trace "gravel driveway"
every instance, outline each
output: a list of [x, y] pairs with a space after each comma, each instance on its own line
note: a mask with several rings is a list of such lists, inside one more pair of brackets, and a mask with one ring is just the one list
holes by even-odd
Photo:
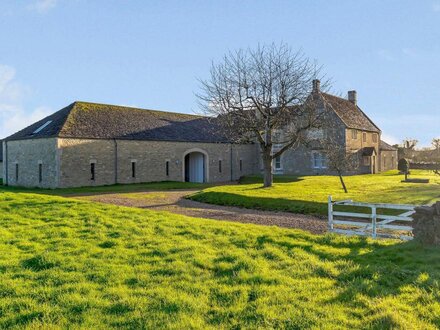
[[296, 214], [285, 212], [278, 212], [254, 210], [227, 206], [220, 206], [193, 201], [183, 198], [198, 191], [199, 190], [174, 190], [172, 191], [156, 191], [133, 193], [106, 194], [82, 196], [77, 198], [118, 205], [150, 209], [160, 211], [165, 211], [195, 217], [219, 220], [222, 220], [263, 225], [275, 225], [281, 227], [302, 229], [313, 233], [320, 234], [327, 231], [327, 224], [325, 220], [314, 216], [308, 215]]

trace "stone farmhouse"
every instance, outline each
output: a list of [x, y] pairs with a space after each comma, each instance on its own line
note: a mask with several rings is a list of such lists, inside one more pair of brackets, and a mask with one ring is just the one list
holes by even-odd
[[[215, 118], [85, 102], [75, 102], [3, 140], [1, 159], [3, 163], [4, 184], [15, 186], [55, 188], [137, 183], [159, 181], [224, 182], [238, 180], [241, 176], [260, 173], [261, 167], [258, 143], [233, 143], [223, 135]], [[348, 100], [319, 91], [319, 81], [314, 81], [312, 95], [323, 100], [323, 106], [335, 117], [330, 129], [338, 132], [339, 143], [346, 146], [347, 152], [358, 152], [363, 165], [355, 173], [375, 173], [397, 168], [397, 150], [380, 140], [381, 131], [356, 104], [356, 92], [350, 91]], [[302, 148], [290, 150], [274, 161], [274, 174], [327, 174], [325, 154], [318, 148]]]
[[[396, 148], [381, 140], [381, 131], [378, 127], [357, 105], [357, 91], [348, 91], [348, 100], [320, 91], [320, 80], [314, 80], [311, 96], [315, 107], [322, 108], [326, 114], [324, 123], [322, 128], [314, 132], [318, 140], [331, 140], [344, 147], [347, 153], [357, 153], [359, 158], [359, 165], [351, 174], [373, 174], [397, 168], [398, 157]], [[274, 174], [302, 174], [315, 175], [328, 173], [325, 154], [320, 146], [320, 143], [315, 143], [314, 147], [301, 147], [287, 151], [280, 157], [274, 161]], [[282, 141], [282, 130], [280, 133]]]

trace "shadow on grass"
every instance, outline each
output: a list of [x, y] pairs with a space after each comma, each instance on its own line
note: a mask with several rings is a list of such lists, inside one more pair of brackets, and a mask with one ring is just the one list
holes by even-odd
[[190, 196], [188, 198], [195, 201], [219, 205], [241, 207], [251, 209], [275, 211], [282, 211], [303, 214], [325, 215], [327, 211], [327, 204], [325, 203], [298, 200], [294, 200], [279, 198], [270, 198], [250, 196], [245, 196], [237, 194], [227, 193], [221, 192], [205, 191], [203, 192], [197, 193]]
[[[354, 307], [361, 307], [369, 308], [361, 297], [367, 297], [373, 299], [405, 299], [397, 296], [413, 291], [414, 299], [423, 299], [417, 296], [429, 292], [435, 301], [440, 299], [439, 283], [440, 279], [440, 248], [431, 246], [424, 246], [416, 241], [404, 242], [387, 245], [380, 241], [373, 242], [369, 239], [362, 237], [354, 239], [341, 240], [338, 235], [314, 236], [304, 236], [298, 232], [287, 235], [294, 240], [281, 240], [267, 236], [261, 236], [257, 238], [257, 249], [264, 249], [264, 245], [277, 246], [290, 253], [295, 255], [295, 250], [300, 249], [319, 258], [324, 264], [313, 271], [318, 277], [329, 278], [335, 281], [335, 288], [339, 289], [337, 295], [328, 299], [325, 303], [334, 304], [348, 304]], [[370, 328], [395, 328], [399, 326], [392, 317], [379, 315], [372, 322]], [[349, 253], [341, 254], [334, 254], [335, 249], [349, 249]], [[440, 319], [436, 319], [435, 325], [440, 327]], [[336, 265], [336, 270], [331, 267], [327, 267], [328, 264]]]
[[[302, 181], [304, 180], [304, 178], [300, 176], [275, 175], [273, 177], [273, 182], [276, 183], [292, 183]], [[263, 184], [264, 181], [263, 176], [259, 175], [255, 175], [253, 176], [247, 176], [240, 178], [239, 183], [240, 184], [254, 184], [259, 183]]]
[[89, 187], [67, 188], [50, 189], [40, 188], [31, 188], [7, 186], [0, 185], [0, 192], [30, 193], [57, 196], [93, 195], [98, 194], [128, 193], [150, 191], [175, 190], [198, 189], [202, 189], [214, 186], [213, 184], [207, 184], [183, 182], [167, 181], [161, 182], [142, 183], [130, 184], [121, 184], [102, 186]]

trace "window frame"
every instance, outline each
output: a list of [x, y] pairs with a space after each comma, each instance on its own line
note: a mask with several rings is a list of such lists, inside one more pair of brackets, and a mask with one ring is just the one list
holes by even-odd
[[281, 170], [283, 169], [282, 164], [282, 158], [283, 157], [279, 156], [274, 159], [274, 169], [277, 170]]
[[168, 160], [166, 160], [165, 168], [166, 176], [169, 177], [170, 171], [169, 172], [169, 167], [170, 161]]
[[371, 164], [371, 157], [369, 156], [363, 156], [363, 166], [370, 166]]
[[352, 138], [353, 140], [357, 140], [358, 136], [358, 131], [356, 129], [352, 129]]
[[377, 143], [378, 141], [378, 134], [377, 133], [373, 133], [372, 137], [372, 141], [373, 143]]
[[362, 134], [362, 140], [363, 142], [367, 142], [367, 134], [368, 133], [364, 132]]
[[313, 152], [312, 157], [313, 168], [316, 169], [327, 169], [328, 167], [327, 162], [327, 158], [325, 154], [320, 152]]

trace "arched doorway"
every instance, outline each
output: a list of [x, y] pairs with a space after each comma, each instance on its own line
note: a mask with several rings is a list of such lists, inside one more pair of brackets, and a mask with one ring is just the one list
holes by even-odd
[[191, 182], [200, 183], [207, 182], [207, 155], [201, 151], [196, 150], [194, 151], [190, 151], [185, 154], [184, 159], [184, 182]]

